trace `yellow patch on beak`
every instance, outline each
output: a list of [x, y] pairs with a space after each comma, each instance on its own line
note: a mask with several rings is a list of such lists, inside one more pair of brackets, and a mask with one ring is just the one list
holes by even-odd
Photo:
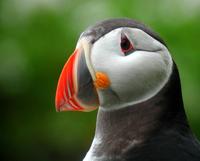
[[110, 85], [110, 81], [108, 76], [104, 73], [100, 72], [97, 72], [95, 73], [96, 79], [94, 82], [94, 84], [97, 89], [107, 89]]

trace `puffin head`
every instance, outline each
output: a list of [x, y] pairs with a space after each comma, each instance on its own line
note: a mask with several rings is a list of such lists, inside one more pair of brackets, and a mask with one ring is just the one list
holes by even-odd
[[122, 108], [143, 102], [155, 96], [167, 83], [172, 72], [173, 65], [173, 61], [168, 49], [162, 39], [150, 29], [141, 23], [130, 19], [112, 19], [110, 20], [102, 21], [91, 27], [81, 34], [74, 52], [70, 57], [64, 67], [60, 76], [58, 83], [56, 95], [56, 107], [57, 111], [90, 111], [99, 107], [106, 110], [110, 110]]

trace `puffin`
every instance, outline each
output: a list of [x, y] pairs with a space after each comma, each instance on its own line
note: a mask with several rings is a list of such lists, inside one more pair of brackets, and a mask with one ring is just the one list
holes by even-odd
[[83, 161], [200, 161], [200, 144], [190, 128], [184, 108], [182, 96], [180, 79], [177, 66], [174, 61], [166, 44], [160, 36], [151, 29], [142, 23], [128, 18], [107, 19], [87, 28], [79, 37], [75, 50], [64, 66], [58, 81], [55, 100], [56, 111], [78, 111], [89, 112], [98, 109], [94, 139]]

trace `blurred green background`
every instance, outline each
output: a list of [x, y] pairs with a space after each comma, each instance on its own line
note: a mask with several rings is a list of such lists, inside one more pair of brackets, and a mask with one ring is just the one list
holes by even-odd
[[58, 78], [62, 68], [68, 57], [73, 51], [80, 33], [88, 26], [99, 20], [116, 17], [127, 17], [136, 19], [142, 21], [147, 24], [161, 35], [168, 45], [172, 54], [178, 65], [181, 77], [185, 108], [192, 128], [195, 134], [200, 138], [200, 109], [199, 105], [200, 95], [200, 19], [200, 0], [136, 0], [138, 1], [130, 0], [95, 0], [91, 1], [71, 0], [0, 0], [0, 99], [1, 115], [0, 119], [1, 123], [0, 137], [1, 149], [1, 158], [6, 161], [79, 161], [83, 158], [91, 143], [94, 133], [95, 125], [96, 111], [89, 113], [68, 112], [60, 113], [55, 113], [54, 100], [55, 92]]

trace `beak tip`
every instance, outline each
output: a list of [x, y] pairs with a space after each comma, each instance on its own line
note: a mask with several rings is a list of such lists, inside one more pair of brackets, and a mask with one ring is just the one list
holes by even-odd
[[61, 112], [59, 107], [56, 106], [56, 112]]
[[63, 107], [65, 103], [64, 99], [62, 97], [58, 97], [58, 95], [56, 95], [55, 104], [56, 112], [60, 112], [63, 111], [64, 107]]
[[56, 105], [55, 106], [56, 112], [60, 112], [60, 107]]
[[56, 112], [60, 112], [67, 111], [67, 108], [62, 105], [57, 105], [55, 106], [56, 108]]

